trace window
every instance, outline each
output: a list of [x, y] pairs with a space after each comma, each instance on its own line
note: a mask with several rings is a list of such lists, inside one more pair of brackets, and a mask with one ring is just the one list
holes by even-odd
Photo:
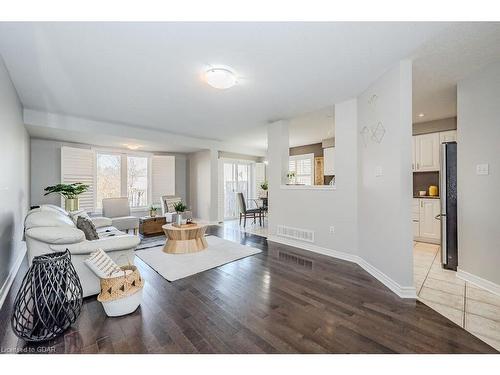
[[148, 206], [149, 202], [149, 158], [146, 156], [139, 156], [114, 153], [96, 152], [96, 208], [102, 208], [102, 200], [105, 198], [114, 198], [124, 196], [128, 196], [130, 207], [135, 208]]
[[143, 153], [128, 153], [116, 151], [100, 150], [89, 148], [78, 148], [63, 146], [61, 150], [61, 181], [65, 183], [82, 182], [90, 186], [89, 190], [80, 196], [80, 207], [90, 212], [102, 209], [102, 200], [106, 198], [128, 197], [131, 208], [145, 209], [152, 204], [160, 204], [162, 195], [175, 195], [175, 156], [165, 155], [155, 155]]
[[296, 184], [313, 185], [314, 165], [314, 154], [305, 154], [303, 155], [289, 156], [289, 171], [292, 171], [296, 173]]
[[129, 199], [129, 203], [131, 207], [144, 207], [148, 205], [148, 157], [127, 156], [127, 195]]
[[97, 153], [97, 170], [96, 177], [97, 181], [96, 198], [97, 207], [102, 209], [102, 200], [105, 198], [113, 198], [121, 196], [121, 155], [117, 154], [105, 154]]

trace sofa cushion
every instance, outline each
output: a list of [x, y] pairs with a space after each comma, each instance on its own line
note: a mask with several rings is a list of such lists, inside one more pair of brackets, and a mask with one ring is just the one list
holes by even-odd
[[97, 233], [99, 237], [100, 238], [104, 238], [108, 237], [124, 235], [125, 233], [119, 230], [112, 226], [108, 226], [106, 227], [102, 227], [96, 228]]
[[79, 216], [77, 220], [77, 228], [83, 231], [85, 235], [85, 238], [90, 241], [99, 239], [96, 229], [94, 225], [90, 219], [82, 216]]
[[85, 240], [85, 236], [82, 231], [74, 227], [37, 227], [26, 230], [26, 236], [35, 240], [51, 244], [73, 244], [81, 242]]
[[25, 229], [28, 229], [38, 227], [75, 227], [75, 225], [69, 216], [64, 215], [59, 212], [50, 210], [44, 211], [34, 211], [27, 215], [25, 222]]
[[96, 228], [107, 227], [111, 226], [112, 224], [112, 219], [104, 217], [91, 217], [91, 219], [94, 224]]

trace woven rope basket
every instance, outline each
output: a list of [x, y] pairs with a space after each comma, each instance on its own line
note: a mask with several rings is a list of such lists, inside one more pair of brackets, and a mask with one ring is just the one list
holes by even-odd
[[[107, 302], [117, 300], [132, 295], [142, 289], [144, 282], [136, 266], [130, 265], [120, 266], [123, 271], [123, 275], [115, 277], [102, 279], [100, 280], [101, 292], [96, 299], [100, 302]], [[126, 275], [127, 270], [133, 271]]]

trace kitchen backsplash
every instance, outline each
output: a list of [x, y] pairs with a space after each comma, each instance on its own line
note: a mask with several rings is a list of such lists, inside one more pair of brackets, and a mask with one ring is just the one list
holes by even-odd
[[428, 189], [430, 185], [439, 186], [439, 172], [435, 171], [436, 172], [413, 172], [413, 196], [418, 196], [420, 190], [425, 190], [428, 194]]

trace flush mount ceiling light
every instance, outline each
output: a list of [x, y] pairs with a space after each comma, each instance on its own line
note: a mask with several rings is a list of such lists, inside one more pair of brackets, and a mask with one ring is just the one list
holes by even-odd
[[425, 116], [424, 113], [420, 113], [421, 114], [417, 114], [419, 115], [417, 116], [421, 118]]
[[219, 89], [227, 89], [232, 87], [238, 82], [237, 77], [235, 73], [231, 68], [222, 66], [218, 67], [211, 66], [205, 73], [205, 80], [207, 84], [214, 88]]
[[124, 146], [131, 150], [136, 150], [140, 148], [141, 146], [142, 145], [134, 144], [123, 144], [123, 146]]

